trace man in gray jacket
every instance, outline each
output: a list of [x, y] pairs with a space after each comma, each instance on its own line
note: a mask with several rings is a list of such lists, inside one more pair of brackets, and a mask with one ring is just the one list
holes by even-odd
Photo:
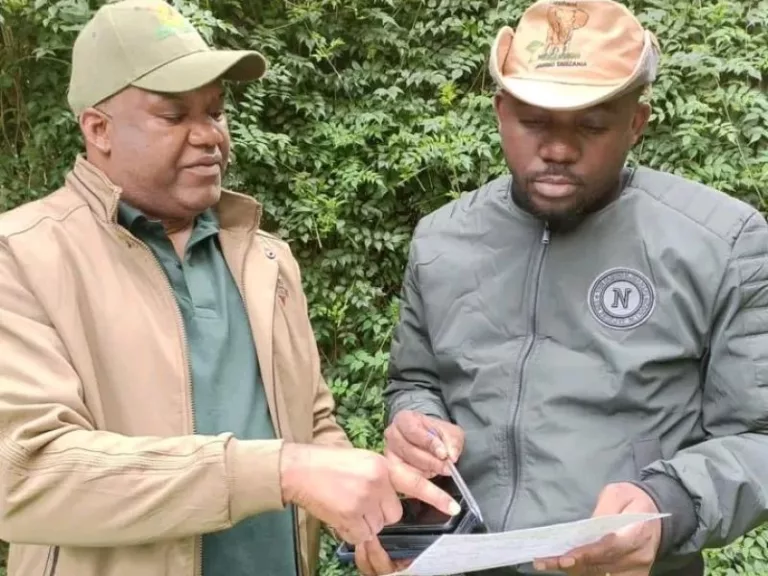
[[[663, 520], [641, 524], [566, 555], [496, 572], [537, 571], [575, 575], [703, 575], [702, 548], [723, 546], [768, 520], [768, 226], [758, 211], [722, 193], [670, 174], [625, 166], [629, 150], [640, 140], [651, 110], [641, 96], [655, 78], [659, 52], [656, 40], [623, 5], [609, 0], [575, 2], [539, 1], [527, 10], [516, 29], [502, 28], [493, 44], [489, 68], [500, 89], [494, 99], [503, 149], [511, 172], [425, 217], [416, 228], [405, 278], [400, 322], [393, 341], [387, 397], [391, 422], [386, 432], [388, 457], [406, 461], [429, 475], [446, 473], [445, 457], [456, 460], [492, 531], [518, 529], [615, 513], [670, 513]], [[359, 547], [356, 563], [364, 574], [383, 574], [395, 568], [376, 540]]]

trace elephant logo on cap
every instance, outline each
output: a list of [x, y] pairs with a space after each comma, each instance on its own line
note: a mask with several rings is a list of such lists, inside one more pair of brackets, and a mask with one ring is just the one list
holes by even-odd
[[574, 31], [584, 27], [589, 20], [589, 16], [587, 12], [579, 8], [568, 6], [552, 6], [547, 13], [548, 29], [544, 54], [548, 56], [565, 56], [568, 50]]

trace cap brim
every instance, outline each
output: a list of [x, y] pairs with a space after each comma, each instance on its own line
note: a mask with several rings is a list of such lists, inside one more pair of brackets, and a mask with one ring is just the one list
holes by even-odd
[[500, 81], [503, 89], [519, 100], [536, 107], [555, 110], [576, 110], [585, 109], [610, 99], [622, 93], [630, 87], [631, 81], [617, 86], [587, 86], [526, 79], [504, 78]]
[[159, 67], [131, 83], [132, 85], [146, 90], [169, 93], [178, 93], [194, 90], [220, 79], [242, 82], [258, 80], [264, 76], [268, 67], [266, 60], [260, 53], [253, 51], [210, 50], [193, 53]]

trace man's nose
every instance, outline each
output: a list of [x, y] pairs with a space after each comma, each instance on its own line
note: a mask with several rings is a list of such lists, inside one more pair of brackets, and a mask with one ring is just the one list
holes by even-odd
[[562, 164], [571, 164], [577, 162], [581, 156], [581, 148], [576, 136], [572, 132], [562, 131], [558, 131], [547, 135], [539, 149], [539, 156], [545, 163]]
[[192, 145], [198, 147], [216, 147], [222, 144], [225, 138], [225, 135], [218, 122], [211, 120], [202, 120], [194, 123], [190, 131], [189, 140]]

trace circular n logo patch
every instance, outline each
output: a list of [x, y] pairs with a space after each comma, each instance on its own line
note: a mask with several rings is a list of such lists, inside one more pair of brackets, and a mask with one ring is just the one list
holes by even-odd
[[589, 291], [589, 307], [595, 319], [606, 327], [618, 329], [628, 329], [636, 327], [645, 322], [654, 310], [656, 297], [654, 288], [648, 279], [638, 271], [626, 268], [614, 268], [603, 273], [594, 281]]

